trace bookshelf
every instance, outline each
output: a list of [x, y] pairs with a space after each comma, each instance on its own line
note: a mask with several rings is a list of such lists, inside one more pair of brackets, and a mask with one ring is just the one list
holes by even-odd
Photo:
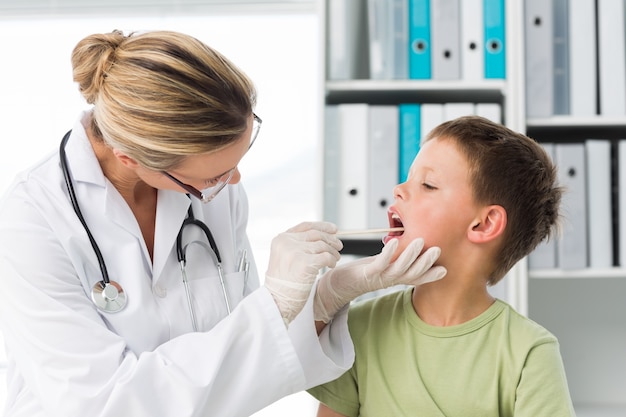
[[[578, 415], [612, 417], [626, 415], [626, 328], [626, 268], [619, 266], [568, 270], [560, 268], [530, 269], [525, 258], [513, 268], [503, 282], [504, 288], [499, 289], [498, 296], [504, 299], [518, 311], [543, 325], [559, 338], [572, 398]], [[512, 129], [523, 132], [540, 142], [579, 143], [591, 138], [616, 140], [626, 138], [626, 115], [601, 115], [581, 116], [555, 115], [527, 118], [526, 111], [525, 28], [525, 1], [505, 0], [506, 48], [506, 78], [478, 80], [373, 80], [363, 77], [364, 69], [360, 68], [360, 76], [353, 79], [332, 80], [329, 75], [328, 0], [320, 0], [318, 4], [321, 24], [322, 98], [321, 120], [323, 127], [328, 125], [323, 113], [326, 106], [348, 103], [366, 103], [372, 105], [395, 105], [405, 102], [434, 103], [464, 102], [501, 104], [502, 122]], [[382, 246], [379, 241], [353, 239], [346, 242], [344, 253], [358, 255], [374, 254]], [[367, 65], [362, 44], [357, 47], [361, 66]], [[320, 143], [325, 144], [325, 129], [321, 129]], [[319, 156], [324, 164], [324, 152]]]

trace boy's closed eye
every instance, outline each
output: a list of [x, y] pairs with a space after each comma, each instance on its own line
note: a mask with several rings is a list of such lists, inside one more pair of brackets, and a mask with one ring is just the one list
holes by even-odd
[[422, 182], [422, 187], [423, 187], [428, 190], [435, 190], [438, 189], [434, 186], [426, 182]]

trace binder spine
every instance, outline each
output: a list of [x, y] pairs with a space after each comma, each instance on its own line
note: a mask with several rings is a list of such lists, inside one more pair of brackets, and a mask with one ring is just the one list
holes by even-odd
[[399, 180], [401, 183], [406, 181], [412, 163], [420, 148], [420, 134], [421, 130], [420, 123], [420, 104], [399, 104], [399, 128], [400, 132], [399, 137]]
[[485, 70], [485, 78], [490, 79], [506, 79], [506, 57], [505, 53], [506, 49], [505, 26], [505, 0], [484, 0], [483, 7], [484, 13], [485, 43], [484, 48]]
[[430, 0], [409, 0], [409, 78], [414, 79], [429, 79], [432, 77], [431, 70], [431, 39], [430, 16]]
[[431, 49], [432, 59], [432, 78], [438, 80], [456, 80], [460, 79], [460, 12], [459, 0], [431, 0], [431, 26], [432, 34], [431, 41], [432, 45]]
[[553, 25], [554, 33], [553, 37], [554, 45], [554, 68], [553, 72], [554, 80], [554, 96], [553, 115], [566, 115], [570, 114], [569, 68], [569, 49], [568, 0], [553, 0], [553, 15], [554, 21]]

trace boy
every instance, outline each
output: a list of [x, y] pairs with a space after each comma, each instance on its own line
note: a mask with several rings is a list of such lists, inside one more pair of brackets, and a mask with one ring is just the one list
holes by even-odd
[[[356, 352], [354, 367], [336, 380], [308, 391], [321, 402], [318, 417], [339, 416], [415, 416], [478, 417], [501, 416], [555, 417], [575, 415], [556, 338], [542, 327], [517, 313], [508, 305], [490, 295], [486, 287], [496, 284], [514, 264], [532, 251], [541, 240], [551, 237], [557, 223], [562, 190], [556, 181], [556, 169], [542, 147], [529, 138], [481, 117], [467, 116], [443, 123], [431, 131], [414, 161], [407, 181], [394, 189], [395, 201], [389, 210], [389, 225], [405, 227], [402, 235], [385, 237], [386, 247], [395, 248], [397, 254], [416, 238], [424, 238], [424, 248], [438, 246], [442, 251], [436, 264], [447, 268], [446, 278], [353, 305], [349, 314], [349, 325]], [[317, 292], [333, 285], [321, 282]], [[331, 275], [322, 277], [322, 281], [332, 279]]]

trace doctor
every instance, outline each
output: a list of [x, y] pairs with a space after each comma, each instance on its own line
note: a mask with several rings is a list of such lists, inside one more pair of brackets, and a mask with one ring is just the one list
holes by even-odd
[[256, 141], [263, 120], [253, 112], [256, 91], [248, 78], [222, 55], [192, 37], [172, 32], [150, 32], [129, 36], [117, 31], [85, 37], [72, 53], [74, 78], [87, 102], [93, 105], [62, 139], [59, 150], [18, 177], [0, 204], [0, 281], [4, 298], [0, 305], [0, 323], [8, 353], [8, 392], [5, 416], [247, 416], [284, 396], [335, 379], [351, 366], [355, 354], [346, 328], [346, 302], [367, 291], [401, 282], [409, 272], [434, 280], [431, 267], [439, 253], [414, 251], [391, 263], [392, 249], [365, 262], [367, 274], [360, 268], [332, 268], [335, 279], [349, 285], [349, 291], [312, 291], [319, 269], [335, 267], [341, 247], [334, 225], [322, 222], [302, 223], [274, 238], [263, 287], [260, 283], [246, 232], [248, 206], [237, 165]]

